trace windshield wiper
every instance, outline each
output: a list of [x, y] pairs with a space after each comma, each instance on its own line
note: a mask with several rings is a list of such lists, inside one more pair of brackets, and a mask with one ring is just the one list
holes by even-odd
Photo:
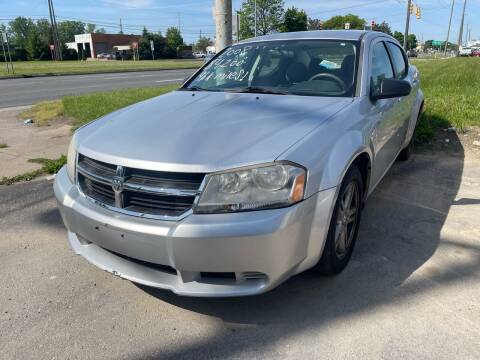
[[184, 91], [211, 91], [211, 90], [199, 87], [200, 86], [191, 86], [193, 87], [181, 88], [177, 90]]
[[284, 91], [261, 87], [251, 86], [243, 88], [224, 89], [226, 90], [223, 90], [227, 92], [242, 93], [254, 93], [269, 94], [284, 95], [288, 95], [289, 93]]

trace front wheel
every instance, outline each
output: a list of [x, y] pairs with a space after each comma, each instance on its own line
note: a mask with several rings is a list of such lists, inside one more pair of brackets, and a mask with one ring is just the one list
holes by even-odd
[[351, 257], [358, 233], [362, 209], [363, 193], [364, 186], [361, 173], [356, 165], [352, 165], [345, 177], [342, 183], [332, 216], [324, 249], [322, 256], [316, 268], [320, 273], [327, 275], [334, 275], [340, 273], [347, 265]]

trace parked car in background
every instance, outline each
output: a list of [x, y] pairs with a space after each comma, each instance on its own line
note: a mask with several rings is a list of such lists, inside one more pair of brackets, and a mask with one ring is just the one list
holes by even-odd
[[480, 57], [480, 49], [473, 49], [471, 55], [472, 56], [476, 57]]
[[471, 56], [472, 54], [472, 48], [466, 47], [461, 47], [459, 51], [459, 55], [462, 56]]
[[412, 58], [416, 58], [418, 55], [417, 51], [415, 50], [417, 49], [411, 49], [407, 51], [407, 56]]
[[216, 55], [212, 53], [207, 53], [205, 57], [204, 58], [204, 62], [207, 63]]
[[347, 266], [354, 248], [365, 202], [396, 159], [405, 160], [411, 155], [415, 129], [424, 101], [417, 69], [410, 64], [400, 44], [384, 32], [348, 31], [315, 31], [275, 34], [244, 41], [225, 49], [184, 83], [178, 90], [111, 113], [77, 130], [69, 147], [67, 165], [57, 174], [54, 189], [72, 249], [93, 264], [124, 279], [190, 296], [238, 296], [259, 294], [274, 288], [292, 276], [311, 268], [328, 275], [338, 274]]
[[115, 56], [113, 54], [109, 53], [100, 53], [97, 55], [97, 59], [115, 60]]
[[204, 58], [206, 57], [206, 53], [202, 52], [194, 52], [193, 55], [195, 58], [200, 59]]

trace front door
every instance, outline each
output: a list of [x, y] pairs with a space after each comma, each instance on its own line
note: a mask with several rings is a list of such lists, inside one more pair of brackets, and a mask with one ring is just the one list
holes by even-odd
[[[372, 184], [377, 184], [393, 162], [403, 144], [405, 128], [403, 106], [401, 97], [400, 98], [384, 99], [377, 100], [372, 103], [371, 117], [373, 122], [372, 139], [375, 159], [372, 168]], [[373, 48], [371, 52], [371, 62], [370, 83], [371, 91], [379, 90], [383, 79], [395, 78], [395, 74], [386, 45], [383, 41], [379, 41], [373, 44]]]

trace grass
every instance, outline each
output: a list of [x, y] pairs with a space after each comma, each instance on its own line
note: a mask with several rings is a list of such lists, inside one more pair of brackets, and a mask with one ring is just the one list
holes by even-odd
[[8, 148], [8, 144], [4, 143], [0, 143], [0, 149], [3, 149]]
[[33, 159], [29, 160], [29, 162], [38, 163], [42, 165], [41, 168], [33, 171], [18, 175], [10, 177], [4, 177], [0, 178], [0, 185], [10, 185], [22, 181], [30, 181], [37, 177], [48, 174], [55, 174], [66, 164], [67, 160], [66, 156], [62, 155], [60, 158], [52, 160], [43, 158]]
[[420, 60], [414, 61], [414, 65], [418, 67], [421, 77], [421, 87], [425, 95], [425, 110], [417, 130], [417, 141], [426, 142], [431, 140], [439, 129], [450, 127], [454, 127], [459, 131], [463, 132], [470, 126], [480, 126], [480, 58], [454, 58], [443, 60], [439, 59], [431, 60]]
[[58, 100], [59, 101], [47, 101], [41, 102], [35, 105], [31, 108], [23, 112], [18, 117], [23, 120], [28, 119], [33, 119], [34, 123], [40, 126], [47, 125], [49, 121], [64, 114], [64, 107], [62, 101]]
[[138, 88], [95, 93], [79, 96], [67, 96], [62, 99], [65, 115], [73, 119], [73, 127], [75, 129], [91, 121], [116, 110], [141, 101], [169, 92], [178, 88], [178, 85], [167, 85], [169, 86], [142, 88]]
[[[19, 61], [13, 63], [15, 72], [15, 76], [55, 75], [95, 73], [108, 72], [141, 71], [146, 70], [180, 69], [189, 68], [197, 68], [201, 66], [202, 62], [198, 60], [176, 59], [162, 59], [163, 60], [121, 61], [65, 61], [61, 62], [45, 61]], [[0, 69], [0, 76], [10, 76], [3, 65]]]
[[52, 120], [60, 116], [66, 116], [72, 119], [72, 124], [74, 130], [83, 125], [102, 116], [119, 109], [138, 102], [169, 92], [178, 88], [178, 85], [166, 85], [168, 86], [141, 88], [137, 88], [94, 93], [77, 96], [68, 96], [56, 101], [47, 101], [41, 102], [20, 114], [18, 118], [25, 119], [32, 119], [38, 125], [46, 125]]

